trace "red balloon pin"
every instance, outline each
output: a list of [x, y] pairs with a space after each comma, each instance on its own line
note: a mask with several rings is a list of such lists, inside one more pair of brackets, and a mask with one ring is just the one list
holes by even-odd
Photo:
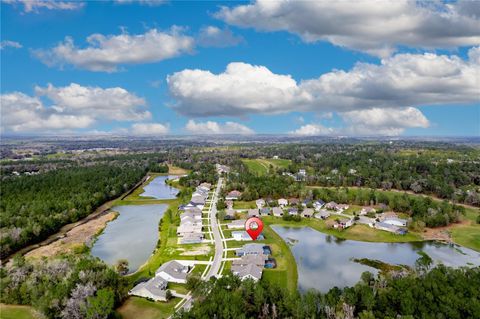
[[247, 232], [253, 240], [256, 240], [257, 238], [261, 233], [263, 229], [263, 223], [259, 218], [255, 217], [252, 217], [247, 220], [245, 224], [245, 228]]

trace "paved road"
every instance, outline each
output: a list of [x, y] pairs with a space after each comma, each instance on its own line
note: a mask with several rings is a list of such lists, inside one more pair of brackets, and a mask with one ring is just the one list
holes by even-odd
[[217, 215], [217, 210], [216, 206], [220, 192], [223, 182], [223, 178], [219, 178], [218, 182], [217, 187], [212, 198], [212, 202], [209, 215], [210, 219], [210, 223], [215, 243], [215, 253], [213, 261], [210, 269], [206, 276], [207, 281], [210, 278], [219, 274], [219, 272], [222, 260], [223, 250], [223, 245], [217, 220], [216, 213]]
[[[222, 260], [223, 252], [223, 245], [219, 229], [220, 225], [218, 224], [216, 216], [217, 212], [216, 206], [220, 192], [223, 183], [223, 179], [219, 178], [218, 182], [217, 187], [212, 197], [208, 217], [210, 219], [210, 223], [215, 243], [215, 254], [210, 269], [206, 275], [205, 280], [209, 279], [213, 276], [217, 276], [219, 272]], [[184, 303], [175, 310], [176, 312], [182, 310], [187, 310], [191, 307], [192, 301], [192, 296], [190, 292], [183, 298]], [[172, 317], [170, 315], [169, 319]]]

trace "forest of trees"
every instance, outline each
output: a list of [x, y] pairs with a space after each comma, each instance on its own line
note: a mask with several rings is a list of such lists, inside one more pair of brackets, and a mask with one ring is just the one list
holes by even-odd
[[423, 226], [434, 227], [445, 226], [459, 221], [461, 215], [465, 214], [465, 208], [459, 205], [451, 204], [445, 200], [443, 201], [436, 201], [429, 197], [410, 195], [406, 193], [381, 191], [372, 189], [361, 188], [357, 189], [341, 188], [316, 188], [311, 191], [311, 196], [315, 199], [321, 199], [326, 202], [333, 201], [340, 203], [346, 203], [360, 205], [378, 205], [383, 204], [385, 208], [397, 212], [405, 213], [411, 216], [414, 225], [423, 224]]
[[98, 259], [85, 255], [72, 255], [36, 262], [29, 262], [22, 258], [14, 257], [12, 267], [0, 269], [0, 302], [10, 304], [30, 305], [37, 309], [48, 318], [77, 319], [103, 319], [112, 318], [115, 309], [127, 295], [128, 289], [128, 281], [122, 277]]
[[298, 292], [291, 294], [284, 290], [263, 280], [256, 283], [250, 280], [241, 282], [236, 276], [225, 276], [217, 280], [202, 282], [192, 279], [188, 281], [197, 299], [189, 312], [178, 313], [174, 317], [178, 319], [199, 318], [241, 318], [303, 318], [349, 319], [358, 318], [363, 319], [386, 318], [394, 319], [401, 318], [444, 318], [455, 319], [480, 318], [480, 267], [455, 269], [440, 265], [428, 271], [431, 259], [420, 258], [415, 272], [398, 276], [374, 276], [368, 272], [363, 273], [360, 281], [355, 286], [342, 289], [335, 287], [324, 293], [311, 290], [302, 295]]
[[141, 180], [147, 170], [143, 166], [125, 165], [98, 165], [54, 170], [39, 175], [15, 177], [4, 179], [0, 191], [0, 213], [1, 249], [0, 254], [2, 258], [29, 244], [37, 242], [56, 232], [64, 225], [78, 220], [93, 212], [96, 208], [108, 200], [117, 197]]

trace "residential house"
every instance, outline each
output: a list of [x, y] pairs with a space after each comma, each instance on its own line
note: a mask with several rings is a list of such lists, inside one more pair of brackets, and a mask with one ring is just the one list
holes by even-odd
[[376, 222], [374, 227], [377, 229], [378, 229], [390, 232], [397, 234], [404, 235], [407, 233], [407, 230], [394, 225], [382, 222]]
[[262, 209], [265, 205], [266, 204], [264, 199], [258, 199], [257, 198], [256, 203], [258, 209]]
[[192, 207], [185, 207], [184, 212], [187, 213], [202, 214], [202, 210], [199, 208], [194, 206]]
[[251, 217], [259, 217], [259, 209], [249, 209], [248, 211], [248, 215], [249, 219]]
[[216, 166], [217, 173], [220, 175], [224, 173], [227, 174], [230, 172], [230, 167], [226, 166], [227, 165], [222, 165], [217, 163]]
[[320, 219], [325, 220], [329, 217], [330, 217], [330, 212], [324, 209], [321, 209], [315, 216], [315, 217]]
[[193, 244], [202, 243], [204, 238], [204, 234], [202, 233], [186, 233], [182, 235], [184, 236], [179, 238], [179, 243], [182, 244]]
[[283, 215], [283, 210], [279, 207], [273, 207], [272, 212], [273, 216], [278, 217], [282, 217]]
[[233, 209], [226, 209], [225, 211], [225, 215], [224, 220], [234, 220], [235, 218], [236, 211]]
[[244, 219], [238, 219], [240, 220], [235, 220], [228, 224], [227, 223], [227, 228], [230, 229], [242, 229], [246, 226], [245, 225], [246, 220]]
[[168, 282], [161, 277], [155, 276], [149, 280], [138, 284], [130, 290], [128, 294], [145, 298], [151, 299], [155, 301], [167, 301], [166, 294]]
[[320, 200], [317, 200], [313, 202], [313, 206], [316, 211], [318, 211], [325, 205], [324, 201]]
[[280, 207], [284, 207], [288, 205], [288, 200], [283, 198], [281, 198], [278, 200], [278, 204]]
[[253, 243], [249, 243], [251, 244], [246, 244], [242, 247], [236, 250], [236, 256], [240, 256], [239, 257], [246, 255], [257, 255], [264, 254], [264, 246], [263, 244]]
[[228, 209], [232, 209], [233, 207], [233, 202], [232, 200], [229, 200], [225, 201], [225, 203]]
[[296, 208], [289, 208], [288, 210], [288, 214], [293, 216], [297, 216], [298, 214], [298, 209]]
[[269, 216], [271, 213], [271, 209], [269, 208], [263, 208], [261, 209], [260, 210], [260, 216]]
[[186, 283], [187, 279], [187, 275], [190, 269], [190, 267], [182, 264], [177, 261], [173, 260], [167, 262], [163, 264], [158, 268], [155, 275], [169, 282], [180, 283]]
[[262, 266], [258, 266], [253, 264], [249, 264], [244, 266], [238, 265], [232, 265], [231, 268], [232, 273], [238, 277], [242, 280], [245, 280], [250, 279], [256, 281], [260, 280], [262, 276], [263, 270]]
[[[237, 241], [251, 241], [252, 239], [249, 234], [245, 231], [233, 231], [232, 233], [232, 237]], [[261, 233], [257, 238], [257, 240], [263, 240], [264, 238], [264, 237]]]
[[193, 224], [187, 223], [189, 224], [185, 224], [181, 223], [179, 227], [177, 227], [177, 235], [180, 236], [185, 236], [185, 234], [192, 233], [202, 233], [202, 224]]
[[298, 205], [299, 203], [299, 199], [295, 198], [290, 198], [288, 201], [290, 205]]
[[338, 211], [343, 211], [348, 209], [349, 207], [349, 205], [347, 204], [337, 204], [335, 208]]
[[370, 213], [374, 213], [377, 211], [372, 207], [363, 207], [359, 213], [359, 215], [366, 215]]
[[244, 266], [249, 264], [253, 264], [264, 268], [265, 262], [268, 258], [267, 256], [262, 253], [263, 254], [248, 254], [243, 256], [239, 259], [236, 259], [232, 261], [232, 266]]
[[335, 210], [338, 204], [336, 202], [330, 201], [332, 202], [327, 202], [329, 203], [325, 204], [325, 208], [331, 210]]
[[407, 221], [406, 219], [396, 218], [385, 218], [384, 220], [383, 218], [383, 223], [384, 223], [396, 226], [406, 227], [407, 225]]
[[240, 198], [241, 194], [242, 193], [237, 190], [232, 190], [234, 191], [229, 192], [225, 198], [225, 200], [238, 200]]
[[306, 208], [302, 211], [301, 215], [302, 217], [309, 218], [313, 216], [314, 214], [314, 210], [311, 208]]
[[345, 229], [353, 225], [353, 219], [351, 218], [346, 218], [339, 221], [334, 224], [334, 228], [341, 229]]

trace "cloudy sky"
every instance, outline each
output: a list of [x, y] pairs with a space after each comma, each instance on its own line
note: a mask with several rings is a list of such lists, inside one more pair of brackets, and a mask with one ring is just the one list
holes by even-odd
[[28, 0], [1, 0], [1, 130], [3, 135], [90, 134], [164, 135], [169, 134], [237, 134], [352, 135], [480, 136], [480, 1], [325, 1], [179, 2], [154, 0], [98, 2]]

